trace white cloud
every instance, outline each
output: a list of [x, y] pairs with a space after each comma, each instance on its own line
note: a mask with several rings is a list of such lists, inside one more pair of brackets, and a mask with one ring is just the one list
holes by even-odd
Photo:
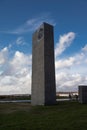
[[[9, 61], [5, 62], [6, 65], [4, 69], [4, 62], [2, 68], [2, 72], [0, 76], [0, 94], [16, 94], [31, 93], [31, 64], [32, 56], [30, 55], [25, 55], [24, 53], [17, 51], [16, 51], [13, 57], [12, 58], [11, 60], [8, 56], [8, 60]], [[4, 48], [3, 50], [5, 50]]]
[[6, 47], [2, 49], [0, 53], [0, 65], [4, 64], [6, 61], [8, 57], [8, 48]]
[[79, 73], [71, 74], [73, 73], [67, 72], [59, 72], [61, 73], [57, 73], [56, 76], [56, 81], [57, 91], [78, 91], [78, 86], [82, 84], [86, 85], [87, 83], [87, 76], [83, 75], [82, 75]]
[[86, 63], [87, 59], [86, 61], [87, 54], [86, 51], [83, 51], [86, 46], [86, 44], [81, 50], [80, 52], [75, 54], [72, 56], [68, 56], [67, 58], [63, 58], [59, 59], [57, 58], [55, 62], [55, 65], [56, 69], [70, 69], [71, 67], [80, 66], [85, 66], [85, 65], [87, 62]]
[[65, 34], [62, 36], [60, 36], [59, 41], [56, 45], [55, 51], [55, 55], [56, 57], [63, 53], [64, 50], [71, 45], [71, 44], [75, 38], [75, 33], [74, 32], [70, 32], [66, 34]]
[[87, 52], [87, 43], [82, 49], [82, 51]]
[[55, 65], [56, 69], [65, 68], [69, 68], [74, 64], [76, 59], [74, 57], [70, 57], [67, 59], [56, 60]]
[[23, 37], [21, 36], [22, 37], [18, 37], [16, 41], [17, 46], [18, 45], [22, 45], [26, 44], [26, 43]]
[[71, 57], [60, 59], [56, 59], [55, 63], [56, 69], [56, 81], [57, 91], [76, 91], [78, 90], [78, 86], [82, 84], [85, 85], [87, 85], [87, 71], [86, 67], [87, 69], [87, 64], [86, 59], [87, 55], [86, 50], [83, 49], [86, 48], [87, 45], [85, 45], [81, 50], [80, 52]]
[[50, 14], [48, 13], [44, 14], [41, 14], [41, 16], [30, 19], [29, 19], [23, 24], [15, 29], [14, 28], [11, 32], [11, 30], [7, 31], [0, 31], [1, 33], [5, 33], [16, 34], [22, 34], [34, 31], [44, 22], [51, 23], [49, 24], [55, 25], [55, 24], [54, 20], [50, 18]]
[[54, 25], [54, 21], [46, 17], [49, 17], [47, 16], [43, 17], [41, 17], [33, 18], [28, 20], [21, 26], [13, 31], [13, 33], [18, 34], [27, 33], [28, 32], [32, 32], [36, 30], [44, 21]]
[[[0, 94], [12, 94], [31, 93], [31, 72], [32, 56], [31, 54], [27, 55], [22, 52], [18, 51], [17, 50], [13, 56], [14, 57], [9, 57], [9, 49], [7, 46], [0, 51], [0, 60], [1, 58], [0, 65]], [[85, 50], [84, 49], [87, 45], [85, 45], [78, 53], [72, 56], [70, 56], [67, 58], [60, 59], [56, 58], [55, 65], [56, 63], [56, 83], [57, 91], [75, 91], [78, 89], [78, 85], [83, 84], [87, 84], [87, 75], [86, 77], [87, 71], [87, 59], [86, 61], [87, 54]]]

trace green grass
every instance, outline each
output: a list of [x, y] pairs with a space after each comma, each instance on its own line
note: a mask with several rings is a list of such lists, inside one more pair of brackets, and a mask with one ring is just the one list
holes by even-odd
[[28, 103], [0, 103], [0, 130], [87, 130], [87, 105], [85, 104], [80, 104], [77, 102], [59, 102], [57, 105], [53, 106], [32, 106]]
[[0, 95], [0, 100], [7, 100], [5, 101], [12, 100], [31, 100], [31, 95], [28, 96], [24, 95], [22, 96], [18, 95], [20, 96], [12, 95]]

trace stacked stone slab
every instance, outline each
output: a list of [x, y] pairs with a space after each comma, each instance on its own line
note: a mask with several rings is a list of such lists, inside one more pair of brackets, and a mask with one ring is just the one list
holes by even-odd
[[82, 103], [87, 103], [87, 86], [82, 85], [80, 86], [79, 87], [79, 102]]
[[56, 103], [56, 95], [55, 78], [55, 73], [54, 56], [54, 41], [53, 30], [53, 26], [46, 23], [43, 23], [35, 32], [33, 35], [32, 42], [33, 40], [32, 59], [32, 91], [31, 104], [34, 105], [51, 105]]

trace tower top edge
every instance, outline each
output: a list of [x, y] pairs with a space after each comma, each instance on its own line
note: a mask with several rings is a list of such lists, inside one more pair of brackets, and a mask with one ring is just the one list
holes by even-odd
[[37, 31], [41, 28], [45, 28], [45, 26], [52, 27], [53, 29], [53, 25], [50, 24], [46, 22], [42, 22], [36, 29], [33, 33], [33, 34], [37, 32], [39, 32]]
[[43, 22], [42, 25], [46, 25], [53, 26], [53, 25], [46, 22]]

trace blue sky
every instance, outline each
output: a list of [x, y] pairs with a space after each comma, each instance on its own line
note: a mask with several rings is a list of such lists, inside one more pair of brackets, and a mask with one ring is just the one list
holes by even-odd
[[87, 54], [87, 26], [86, 28], [87, 20], [87, 0], [36, 0], [38, 1], [32, 0], [0, 0], [0, 60], [0, 94], [6, 94], [31, 93], [31, 75], [32, 53], [32, 35], [35, 30], [39, 27], [42, 22], [48, 22], [48, 23], [53, 25], [54, 27], [54, 32], [55, 54], [55, 59], [56, 81], [56, 85], [57, 91], [77, 91], [78, 87], [78, 85], [83, 84], [87, 84], [87, 69], [86, 71], [87, 62], [86, 58]]

